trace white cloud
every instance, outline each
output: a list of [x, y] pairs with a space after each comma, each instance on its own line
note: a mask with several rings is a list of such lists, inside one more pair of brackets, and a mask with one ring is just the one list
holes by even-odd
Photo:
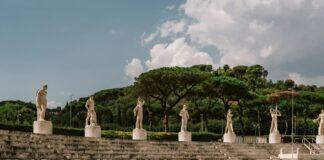
[[51, 109], [55, 108], [59, 106], [62, 106], [62, 104], [58, 102], [54, 101], [48, 101], [47, 103], [47, 107]]
[[313, 85], [324, 86], [324, 76], [310, 77], [305, 77], [298, 73], [293, 72], [295, 73], [290, 73], [288, 74], [288, 78], [294, 80], [296, 84]]
[[198, 64], [212, 64], [213, 66], [213, 61], [212, 59], [207, 53], [198, 51], [196, 48], [190, 46], [185, 40], [186, 39], [182, 37], [173, 41], [172, 43], [168, 44], [158, 44], [154, 45], [152, 49], [150, 51], [150, 59], [145, 62], [146, 66], [147, 64], [148, 69], [153, 69], [165, 66], [190, 66]]
[[[179, 10], [180, 14], [172, 20], [167, 20], [160, 24], [155, 31], [146, 38], [146, 45], [154, 40], [160, 40], [164, 43], [159, 42], [153, 43], [150, 52], [150, 59], [145, 62], [149, 69], [164, 66], [172, 66], [177, 65], [184, 66], [200, 62], [194, 55], [203, 55], [201, 59], [208, 59], [208, 63], [212, 62], [219, 65], [229, 64], [230, 65], [247, 65], [260, 64], [264, 66], [268, 69], [272, 79], [281, 79], [286, 78], [288, 73], [298, 72], [305, 77], [320, 77], [324, 75], [324, 70], [319, 69], [324, 67], [323, 59], [324, 47], [324, 1], [318, 0], [290, 0], [288, 1], [276, 0], [187, 0], [184, 4], [180, 5]], [[216, 54], [214, 59], [205, 52], [200, 51], [208, 47], [207, 51], [211, 54]], [[215, 48], [214, 52], [209, 48]], [[315, 78], [317, 81], [321, 78]]]
[[148, 43], [155, 39], [159, 34], [159, 32], [157, 31], [153, 33], [148, 35], [147, 37], [146, 34], [147, 33], [143, 33], [142, 37], [141, 38], [141, 42], [142, 46], [143, 46]]
[[133, 79], [139, 75], [144, 71], [141, 60], [137, 59], [138, 58], [133, 58], [131, 62], [126, 65], [124, 69], [125, 75], [130, 78]]
[[273, 52], [273, 48], [271, 44], [270, 46], [265, 47], [261, 49], [261, 51], [260, 55], [262, 58], [266, 58], [270, 56]]
[[170, 11], [175, 9], [177, 7], [174, 5], [169, 5], [165, 7], [167, 8], [166, 9]]
[[184, 30], [185, 24], [186, 26], [186, 21], [183, 19], [182, 19], [178, 21], [176, 20], [170, 21], [166, 21], [166, 22], [162, 24], [159, 30], [160, 30], [160, 35], [162, 38], [172, 35], [170, 34], [175, 34], [181, 32], [185, 31]]
[[165, 22], [160, 25], [162, 26], [157, 27], [156, 31], [151, 34], [150, 34], [147, 36], [144, 35], [146, 34], [143, 34], [142, 39], [142, 44], [146, 44], [150, 42], [156, 38], [164, 38], [169, 36], [173, 36], [178, 33], [184, 32], [186, 24], [186, 20], [185, 19], [182, 19], [178, 20], [170, 20]]
[[324, 35], [322, 31], [324, 27], [324, 1], [294, 0], [287, 1], [275, 0], [270, 0], [266, 1], [260, 0], [188, 0], [181, 7], [186, 17], [193, 22], [189, 24], [186, 33], [189, 39], [203, 46], [211, 45], [217, 48], [220, 52], [220, 56], [219, 61], [221, 65], [226, 64], [234, 65], [243, 64], [248, 65], [258, 63], [264, 65], [269, 69], [280, 68], [287, 68], [288, 64], [293, 65], [295, 64], [286, 62], [301, 61], [305, 57], [312, 55], [317, 58], [323, 56], [319, 55], [324, 52], [324, 48], [319, 46], [324, 43]]

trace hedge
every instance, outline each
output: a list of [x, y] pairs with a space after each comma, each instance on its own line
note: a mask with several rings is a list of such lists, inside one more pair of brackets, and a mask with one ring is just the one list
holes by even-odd
[[[178, 139], [178, 133], [174, 132], [148, 132], [148, 140], [169, 141], [177, 141]], [[193, 132], [192, 135], [192, 140], [195, 141], [217, 141], [222, 138], [222, 135], [208, 132]], [[112, 139], [132, 139], [132, 132], [117, 131], [109, 130], [102, 130], [102, 137]], [[53, 130], [53, 134], [63, 135], [76, 136], [84, 136], [84, 129], [82, 128], [70, 128], [54, 127]], [[18, 131], [29, 132], [33, 132], [33, 126], [27, 125], [16, 125], [4, 124], [0, 124], [0, 129]]]
[[[169, 141], [177, 141], [178, 139], [178, 133], [174, 132], [148, 132], [148, 140]], [[222, 135], [209, 132], [193, 132], [192, 135], [192, 140], [195, 141], [218, 141], [222, 139]], [[132, 132], [119, 131], [107, 130], [102, 130], [102, 137], [112, 139], [132, 139]], [[54, 127], [53, 130], [53, 134], [63, 135], [74, 136], [84, 136], [84, 129], [82, 128], [70, 128]], [[0, 124], [0, 129], [16, 131], [31, 132], [33, 132], [33, 126], [27, 125], [22, 125], [4, 124]], [[302, 142], [302, 138], [315, 138], [315, 136], [313, 135], [294, 135], [295, 142], [301, 143]], [[284, 135], [283, 138], [284, 143], [290, 143], [291, 141], [291, 136], [289, 135]]]

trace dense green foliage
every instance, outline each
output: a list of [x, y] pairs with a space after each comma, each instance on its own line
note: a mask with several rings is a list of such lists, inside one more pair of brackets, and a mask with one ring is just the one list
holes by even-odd
[[[149, 132], [148, 135], [148, 140], [163, 140], [176, 141], [178, 138], [178, 133], [172, 132]], [[109, 130], [102, 130], [102, 134], [101, 132], [102, 137], [112, 139], [127, 139], [131, 140], [132, 138], [132, 133], [130, 132], [119, 131]], [[53, 129], [53, 133], [56, 134], [60, 135], [77, 136], [84, 136], [84, 129], [82, 128], [70, 128], [54, 127]], [[192, 135], [192, 139], [195, 141], [210, 141], [212, 140], [216, 141], [222, 138], [222, 135], [212, 133], [208, 132], [193, 132]], [[32, 128], [33, 129], [31, 125], [16, 125], [0, 124], [0, 129], [11, 130], [27, 132], [33, 132]]]
[[[225, 124], [225, 115], [228, 109], [232, 109], [234, 114], [234, 127], [238, 135], [268, 135], [271, 120], [269, 109], [277, 105], [283, 116], [278, 118], [278, 123], [280, 132], [286, 135], [291, 134], [291, 100], [289, 97], [281, 100], [277, 103], [273, 103], [268, 100], [268, 95], [275, 92], [286, 90], [290, 88], [299, 93], [299, 97], [294, 100], [295, 114], [295, 133], [302, 135], [312, 135], [316, 134], [318, 125], [312, 122], [324, 107], [324, 87], [297, 85], [291, 80], [280, 80], [276, 82], [267, 79], [268, 71], [259, 65], [247, 66], [236, 66], [232, 68], [226, 65], [215, 70], [209, 65], [198, 65], [190, 67], [166, 67], [152, 70], [142, 74], [136, 78], [133, 85], [123, 88], [109, 89], [100, 91], [94, 94], [98, 121], [104, 130], [104, 136], [111, 138], [115, 137], [128, 139], [133, 128], [134, 120], [133, 109], [139, 96], [145, 99], [144, 112], [144, 128], [155, 133], [150, 135], [151, 139], [165, 139], [172, 140], [177, 138], [176, 132], [180, 131], [180, 118], [178, 114], [183, 103], [188, 103], [190, 116], [189, 130], [195, 132], [201, 132], [201, 134], [194, 133], [193, 137], [199, 139], [205, 139], [200, 135], [213, 139], [224, 132]], [[86, 113], [85, 102], [88, 96], [68, 103], [63, 108], [51, 109], [48, 110], [46, 117], [51, 120], [56, 128], [55, 132], [59, 133], [61, 128], [63, 134], [68, 126], [70, 128], [70, 108], [73, 114], [71, 120], [72, 124], [71, 128], [84, 128]], [[36, 116], [35, 104], [27, 103], [19, 101], [4, 101], [0, 103], [0, 118], [2, 124], [17, 124], [31, 126]], [[83, 129], [71, 129], [74, 135], [83, 135]], [[202, 134], [208, 131], [208, 134]], [[161, 131], [168, 131], [167, 133]]]

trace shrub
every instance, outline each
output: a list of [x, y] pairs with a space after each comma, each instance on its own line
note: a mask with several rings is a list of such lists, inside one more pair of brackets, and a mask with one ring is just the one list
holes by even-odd
[[102, 137], [106, 138], [115, 139], [132, 139], [132, 134], [131, 132], [117, 131], [107, 130], [103, 130], [102, 133]]
[[148, 140], [153, 140], [168, 141], [176, 141], [178, 138], [178, 134], [174, 132], [149, 132], [148, 136]]
[[[169, 141], [177, 141], [178, 139], [178, 133], [174, 132], [148, 132], [148, 140]], [[84, 129], [82, 128], [70, 128], [58, 127], [54, 127], [53, 130], [53, 134], [65, 135], [70, 136], [84, 136]], [[192, 136], [193, 141], [217, 141], [217, 140], [222, 138], [222, 135], [208, 132], [194, 132], [193, 131]], [[102, 130], [102, 137], [112, 139], [132, 139], [132, 132], [117, 131], [109, 130]], [[33, 127], [28, 125], [16, 125], [0, 124], [0, 129], [18, 131], [28, 132], [32, 132], [33, 131]]]

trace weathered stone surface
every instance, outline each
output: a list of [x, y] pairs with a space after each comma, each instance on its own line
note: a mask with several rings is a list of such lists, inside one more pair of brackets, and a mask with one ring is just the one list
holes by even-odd
[[316, 138], [316, 144], [324, 144], [324, 135], [317, 135]]
[[50, 121], [34, 121], [33, 128], [33, 132], [37, 134], [52, 134], [52, 129], [53, 131], [52, 127], [53, 129], [52, 122]]
[[101, 127], [99, 126], [92, 126], [88, 125], [86, 126], [85, 127], [85, 137], [97, 137], [97, 138], [101, 137]]
[[188, 141], [186, 142], [192, 141], [192, 136], [191, 132], [183, 131], [181, 132], [179, 132], [178, 135], [178, 141]]
[[135, 128], [132, 133], [133, 140], [147, 140], [147, 131], [143, 129], [139, 129]]
[[223, 142], [228, 143], [235, 143], [236, 139], [236, 137], [235, 133], [225, 133], [223, 137]]
[[281, 143], [281, 134], [280, 136], [279, 132], [274, 132], [276, 133], [270, 133], [269, 136], [269, 143], [272, 144]]
[[[103, 138], [90, 138], [56, 135], [38, 135], [30, 133], [6, 131], [0, 130], [0, 159], [214, 159], [225, 160], [230, 158], [233, 159], [268, 159], [272, 155], [278, 156], [280, 148], [290, 147], [290, 144], [235, 144], [212, 142], [198, 142], [182, 143], [174, 141], [143, 141], [121, 140], [111, 140]], [[300, 153], [308, 153], [307, 149], [300, 144], [296, 144], [296, 147], [301, 148]]]

